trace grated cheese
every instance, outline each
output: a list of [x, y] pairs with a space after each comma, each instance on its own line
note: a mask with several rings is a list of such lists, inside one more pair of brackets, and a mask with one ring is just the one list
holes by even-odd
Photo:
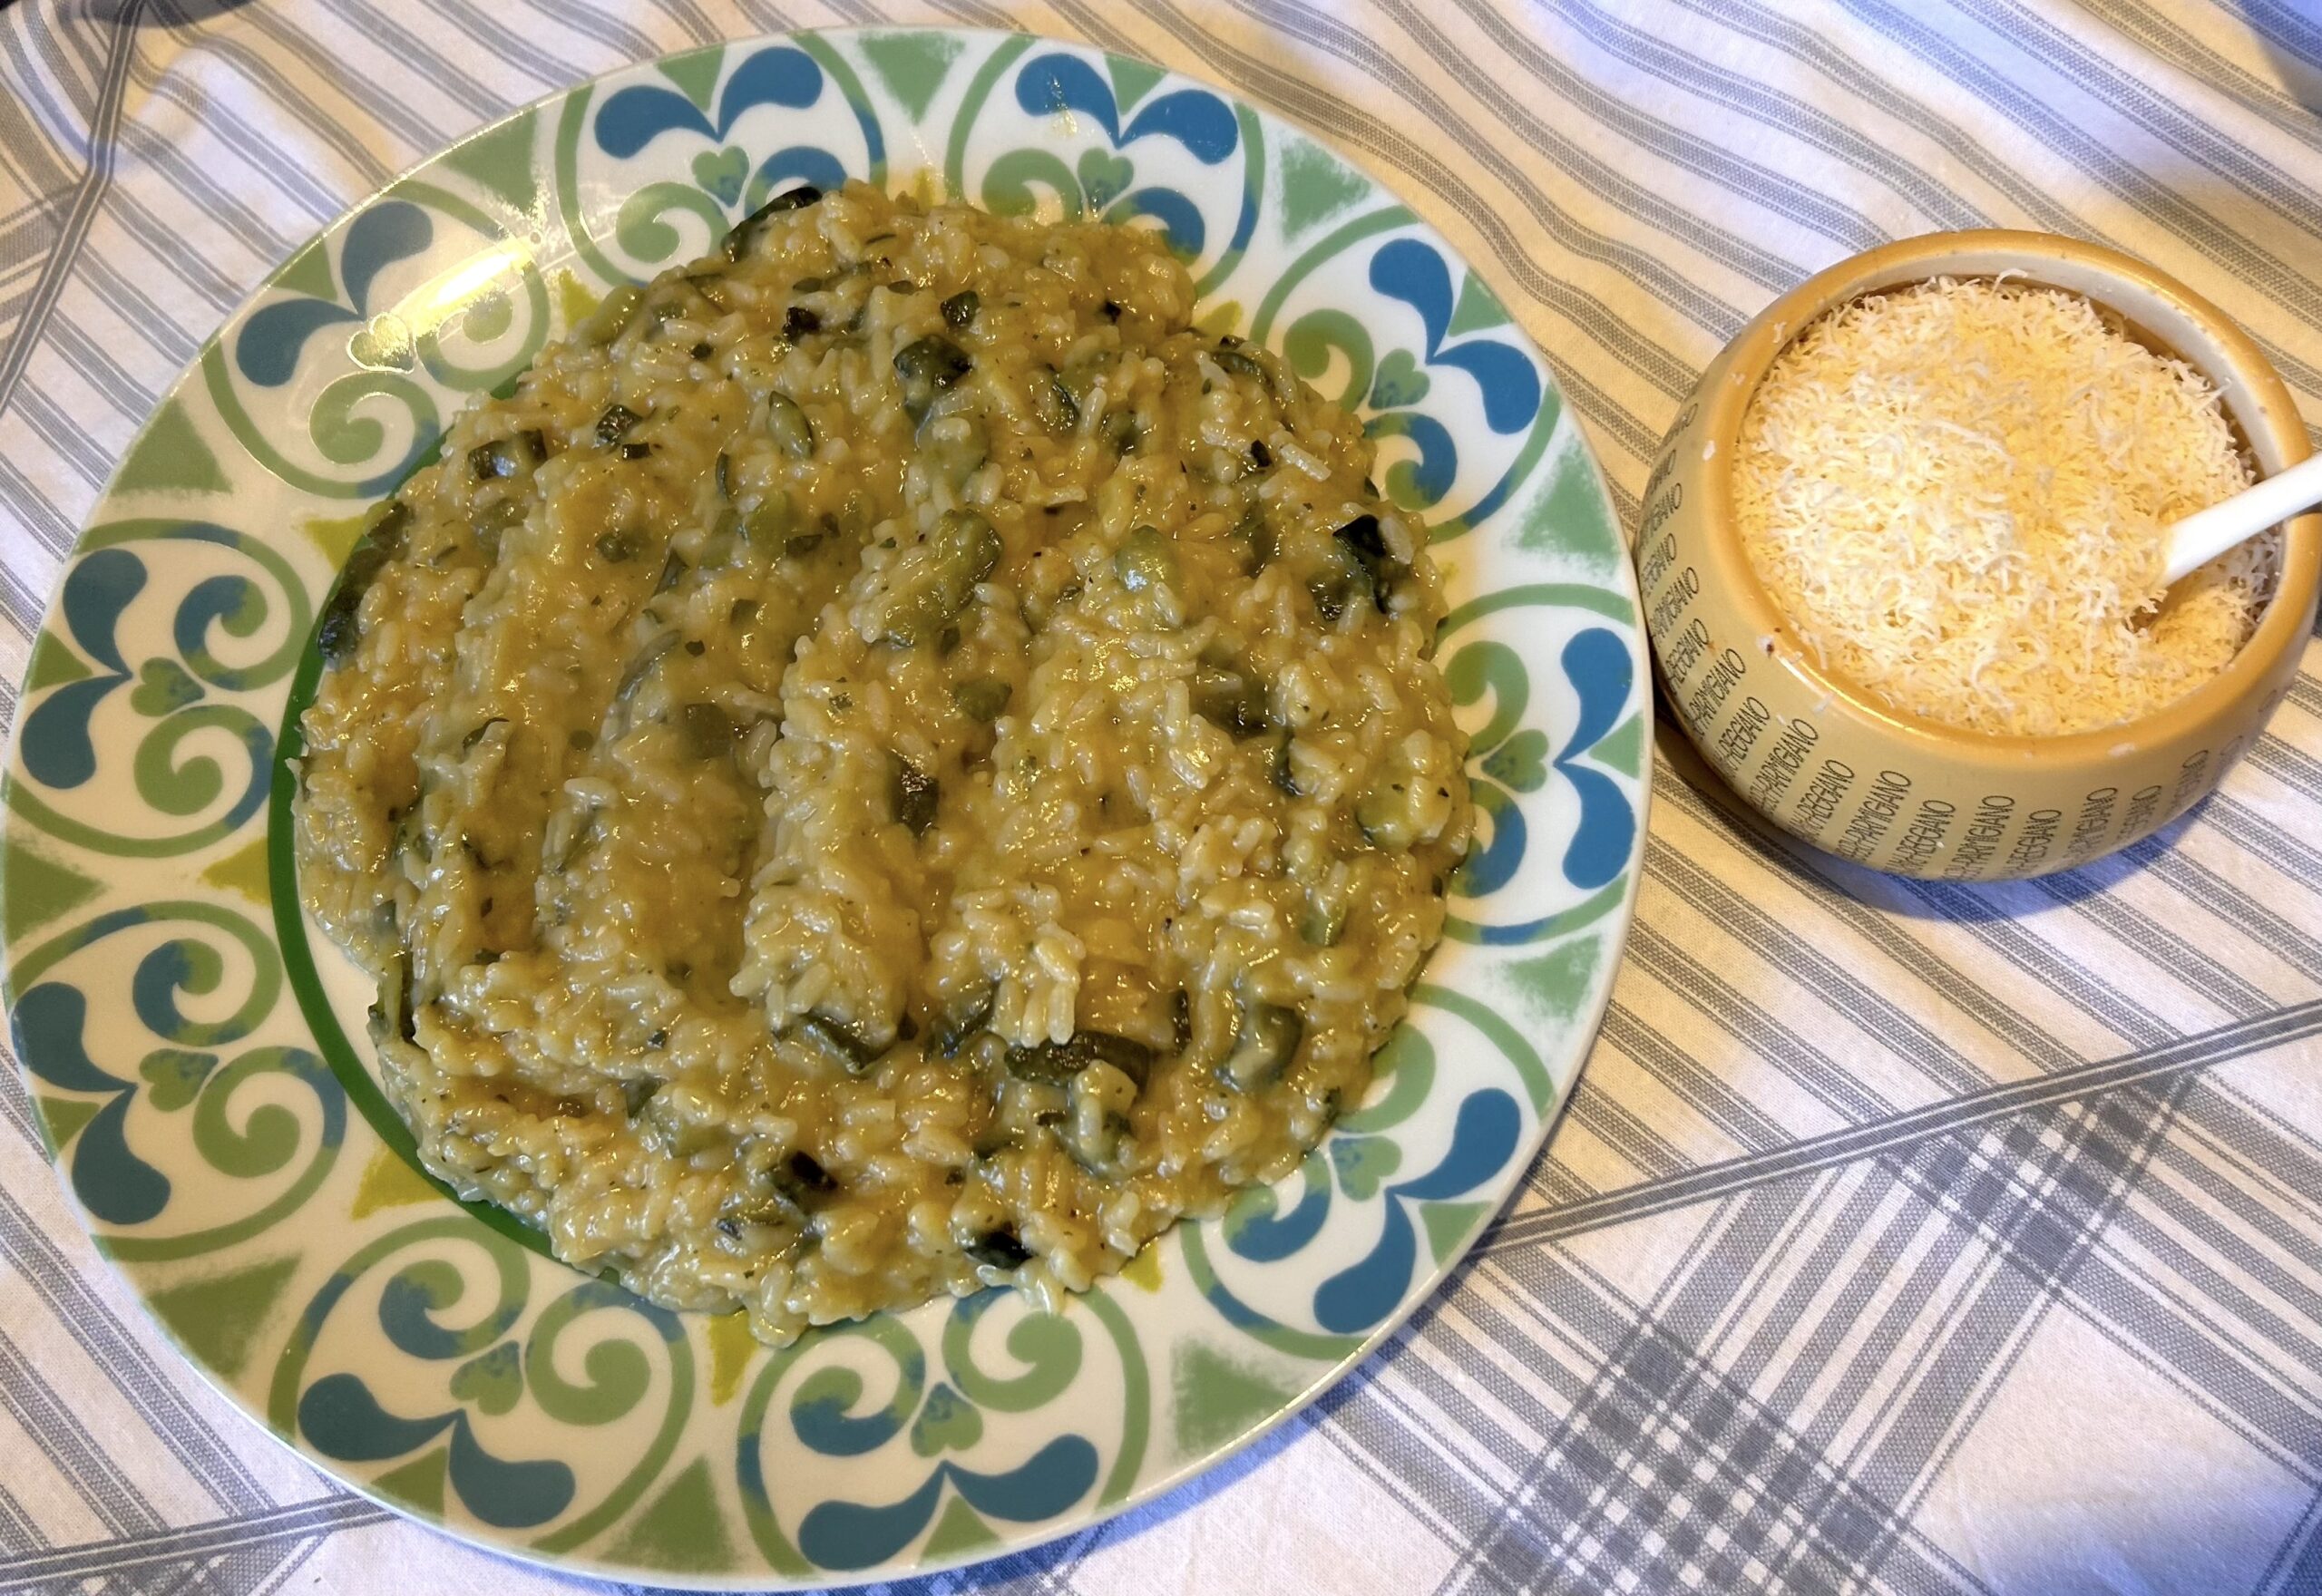
[[2253, 540], [2186, 579], [2159, 612], [2164, 527], [2247, 486], [2251, 478], [2206, 377], [2116, 333], [2082, 297], [2002, 281], [1938, 279], [1841, 307], [1810, 327], [1779, 356], [1743, 420], [1732, 479], [1738, 528], [1758, 575], [1823, 664], [1898, 706], [1944, 724], [1990, 733], [2049, 735], [2129, 721], [2157, 710], [2220, 671], [2248, 638], [2273, 579], [2278, 535]]

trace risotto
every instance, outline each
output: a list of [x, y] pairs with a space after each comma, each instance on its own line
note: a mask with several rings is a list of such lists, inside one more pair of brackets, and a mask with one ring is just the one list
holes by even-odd
[[1463, 742], [1429, 652], [1443, 605], [1420, 524], [1381, 501], [1361, 426], [1264, 350], [1194, 330], [1188, 275], [1152, 231], [1003, 218], [854, 186], [785, 193], [737, 227], [717, 253], [610, 297], [513, 385], [454, 419], [440, 458], [376, 511], [317, 634], [327, 669], [307, 715], [296, 823], [302, 894], [323, 925], [379, 983], [373, 1027], [387, 1089], [437, 1175], [538, 1225], [558, 1256], [678, 1309], [745, 1309], [761, 1338], [995, 1284], [1082, 1290], [1176, 1221], [1290, 1171], [1369, 1083], [1370, 1063], [1444, 922], [1444, 890], [1470, 837]]

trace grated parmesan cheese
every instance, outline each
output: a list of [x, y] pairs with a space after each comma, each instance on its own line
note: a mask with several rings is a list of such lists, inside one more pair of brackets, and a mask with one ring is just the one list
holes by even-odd
[[1779, 606], [1827, 666], [1898, 706], [1940, 723], [1993, 734], [2054, 735], [2126, 722], [2153, 712], [2219, 672], [2248, 638], [2273, 580], [2278, 534], [2253, 540], [2186, 579], [2159, 612], [2165, 526], [2247, 487], [2251, 478], [2206, 377], [2116, 333], [2082, 297], [2002, 281], [1938, 279], [1841, 307], [1807, 329], [1777, 359], [1743, 420], [1732, 477], [1737, 522], [1751, 560]]

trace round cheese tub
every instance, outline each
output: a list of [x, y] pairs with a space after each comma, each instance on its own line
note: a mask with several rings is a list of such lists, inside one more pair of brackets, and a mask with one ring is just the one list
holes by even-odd
[[1978, 881], [2035, 876], [2080, 865], [2150, 835], [2205, 796], [2287, 694], [2314, 624], [2322, 572], [2322, 514], [2308, 512], [2286, 523], [2278, 584], [2249, 640], [2220, 673], [2155, 715], [2117, 725], [2055, 736], [2008, 736], [1966, 731], [1894, 708], [1819, 663], [1757, 578], [1734, 523], [1729, 469], [1750, 400], [1784, 345], [1825, 312], [1861, 296], [1938, 277], [1997, 277], [2076, 292], [2112, 313], [2128, 335], [2205, 373], [2263, 478], [2307, 456], [2306, 431], [2281, 381], [2253, 342], [2212, 305], [2161, 272], [2116, 250], [2051, 234], [1987, 229], [1929, 235], [1871, 250], [1815, 276], [1769, 307], [1712, 363], [1680, 411], [1646, 482], [1634, 550], [1649, 635], [1673, 716], [1713, 771], [1756, 813], [1794, 836], [1851, 861], [1913, 877]]

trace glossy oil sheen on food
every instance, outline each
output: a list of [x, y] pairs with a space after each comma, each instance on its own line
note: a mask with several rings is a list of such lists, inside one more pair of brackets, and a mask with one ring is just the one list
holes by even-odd
[[1288, 1172], [1369, 1082], [1371, 1061], [1444, 921], [1443, 893], [1470, 835], [1462, 743], [1429, 647], [1443, 608], [1421, 526], [1379, 500], [1362, 429], [1265, 352], [1193, 329], [1189, 278], [1154, 232], [1003, 218], [854, 187], [776, 202], [709, 256], [609, 301], [516, 384], [454, 422], [441, 458], [380, 510], [319, 635], [327, 668], [309, 712], [296, 818], [302, 893], [323, 924], [381, 983], [374, 1027], [387, 1085], [431, 1170], [538, 1224], [557, 1253], [673, 1307], [746, 1310], [761, 1338], [995, 1284], [1080, 1290], [1176, 1220]]

